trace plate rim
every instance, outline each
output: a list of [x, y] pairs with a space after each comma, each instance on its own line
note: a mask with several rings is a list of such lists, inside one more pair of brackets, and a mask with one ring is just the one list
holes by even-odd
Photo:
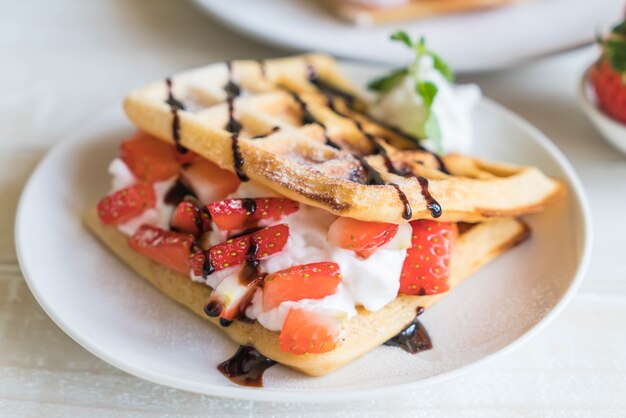
[[[268, 45], [282, 48], [291, 52], [301, 52], [320, 48], [313, 45], [302, 45], [288, 37], [281, 38], [267, 32], [261, 31], [239, 23], [228, 14], [223, 12], [224, 8], [216, 5], [216, 0], [191, 0], [192, 4], [205, 15], [214, 19], [224, 26], [237, 33], [250, 39], [257, 40]], [[483, 73], [505, 69], [528, 63], [557, 54], [561, 54], [587, 47], [596, 41], [592, 36], [583, 41], [570, 43], [561, 47], [543, 50], [535, 53], [516, 57], [508, 60], [492, 62], [488, 65], [456, 65], [456, 72], [463, 74]], [[399, 62], [376, 60], [363, 54], [345, 54], [336, 49], [325, 49], [326, 53], [339, 57], [343, 60], [360, 61], [376, 65], [396, 66]], [[401, 26], [406, 22], [399, 22], [396, 26]]]
[[[588, 269], [593, 238], [590, 206], [581, 182], [573, 167], [561, 151], [540, 130], [512, 111], [487, 97], [482, 97], [481, 104], [502, 118], [507, 119], [529, 135], [544, 149], [563, 171], [570, 186], [572, 195], [580, 208], [581, 223], [577, 222], [581, 228], [582, 250], [575, 272], [569, 286], [555, 305], [543, 318], [529, 328], [521, 335], [500, 349], [480, 359], [446, 372], [413, 381], [361, 389], [320, 389], [313, 392], [303, 389], [291, 389], [287, 392], [277, 388], [266, 388], [262, 389], [225, 385], [208, 384], [199, 388], [196, 383], [160, 372], [138, 367], [122, 358], [115, 357], [74, 329], [46, 300], [38, 290], [36, 282], [31, 276], [25, 255], [26, 249], [22, 239], [27, 201], [39, 173], [47, 162], [73, 144], [81, 140], [97, 120], [91, 119], [86, 121], [56, 144], [39, 162], [22, 191], [17, 208], [14, 235], [17, 258], [27, 285], [38, 303], [55, 324], [82, 347], [102, 360], [125, 372], [154, 383], [201, 394], [247, 400], [274, 402], [303, 402], [324, 403], [362, 399], [369, 395], [384, 396], [437, 384], [473, 371], [490, 362], [513, 351], [532, 338], [558, 316], [573, 297], [580, 285]], [[100, 114], [107, 115], [114, 110], [106, 109]], [[118, 105], [116, 111], [121, 112]]]

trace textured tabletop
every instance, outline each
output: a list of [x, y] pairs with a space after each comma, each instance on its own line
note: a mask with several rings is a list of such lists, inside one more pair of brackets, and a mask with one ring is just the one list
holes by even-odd
[[38, 306], [26, 286], [17, 263], [13, 240], [13, 221], [19, 193], [32, 169], [52, 145], [96, 112], [119, 101], [130, 88], [181, 70], [214, 61], [277, 56], [286, 53], [245, 39], [216, 24], [186, 2], [138, 0], [29, 2], [4, 2], [0, 26], [0, 55], [3, 59], [0, 81], [0, 238], [0, 417], [38, 416], [169, 416], [272, 417], [276, 416], [433, 417], [547, 416], [564, 417], [626, 416], [626, 258], [622, 236], [626, 236], [626, 160], [599, 137], [576, 103], [576, 84], [581, 73], [597, 53], [592, 47], [501, 72], [463, 77], [463, 81], [478, 82], [485, 94], [515, 111], [545, 132], [570, 159], [582, 180], [591, 202], [595, 240], [590, 268], [581, 289], [562, 315], [523, 347], [463, 377], [413, 393], [344, 404], [277, 404], [230, 400], [192, 394], [156, 385], [123, 373], [90, 354], [63, 333]]

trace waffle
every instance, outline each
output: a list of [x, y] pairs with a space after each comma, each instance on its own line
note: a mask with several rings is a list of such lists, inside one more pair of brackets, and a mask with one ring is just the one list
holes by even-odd
[[[278, 362], [313, 376], [320, 376], [331, 372], [379, 346], [397, 334], [415, 318], [418, 307], [426, 309], [448, 292], [429, 296], [400, 296], [378, 311], [372, 313], [359, 307], [357, 315], [346, 323], [342, 341], [334, 350], [327, 353], [296, 355], [281, 351], [278, 340], [279, 333], [270, 331], [256, 322], [235, 321], [228, 327], [220, 326], [217, 318], [208, 317], [203, 310], [211, 291], [208, 286], [191, 281], [188, 277], [175, 272], [131, 250], [127, 244], [127, 238], [113, 227], [103, 225], [98, 216], [97, 211], [95, 207], [86, 213], [84, 221], [89, 229], [114, 253], [143, 278], [169, 297], [218, 327], [238, 344], [251, 344], [264, 355]], [[477, 225], [461, 233], [454, 247], [451, 259], [449, 285], [452, 290], [474, 272], [497, 256], [527, 238], [530, 230], [522, 222], [509, 218], [503, 218]]]
[[438, 15], [471, 11], [499, 6], [512, 3], [518, 0], [409, 0], [389, 6], [376, 5], [375, 1], [370, 3], [345, 0], [326, 0], [326, 4], [331, 11], [343, 19], [357, 24], [364, 25], [402, 21], [417, 19]]
[[368, 116], [366, 104], [357, 91], [341, 74], [335, 61], [326, 55], [313, 54], [265, 61], [238, 61], [216, 64], [183, 73], [132, 92], [125, 100], [124, 107], [128, 116], [139, 128], [167, 141], [174, 141], [180, 149], [194, 151], [223, 168], [236, 172], [241, 180], [252, 179], [290, 198], [334, 213], [366, 221], [402, 223], [412, 219], [437, 218], [441, 221], [479, 222], [492, 217], [510, 217], [541, 210], [553, 198], [564, 191], [561, 183], [546, 176], [538, 168], [489, 162], [460, 155], [438, 156], [420, 147], [417, 139]]

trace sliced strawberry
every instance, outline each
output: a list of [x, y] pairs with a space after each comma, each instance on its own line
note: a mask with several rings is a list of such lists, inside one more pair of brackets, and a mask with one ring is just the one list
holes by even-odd
[[156, 198], [153, 186], [151, 184], [140, 182], [111, 194], [101, 199], [97, 206], [98, 213], [101, 220], [104, 224], [111, 225], [116, 225], [127, 221], [135, 217], [140, 215], [143, 211], [156, 205]]
[[188, 151], [183, 153], [174, 148], [175, 150], [175, 155], [178, 162], [182, 165], [190, 164], [196, 160], [196, 158], [201, 158], [195, 153], [191, 151], [187, 150]]
[[283, 324], [279, 337], [279, 342], [281, 351], [295, 354], [316, 353], [316, 354], [328, 352], [335, 349], [339, 340], [341, 329], [341, 322], [334, 317], [326, 313], [314, 312], [308, 311], [301, 309], [291, 308], [288, 313]]
[[228, 326], [230, 322], [242, 316], [250, 302], [255, 290], [259, 285], [262, 278], [259, 276], [252, 277], [251, 280], [242, 280], [237, 276], [233, 275], [226, 278], [214, 289], [205, 307], [205, 312], [208, 316], [215, 317], [220, 316], [222, 326]]
[[197, 158], [190, 164], [181, 170], [181, 176], [194, 192], [199, 200], [206, 204], [223, 198], [236, 190], [240, 183], [236, 175], [230, 171], [222, 169], [216, 165], [202, 158]]
[[242, 199], [229, 199], [211, 203], [207, 206], [215, 223], [220, 229], [229, 231], [245, 229], [257, 225], [260, 220], [278, 220], [292, 213], [296, 212], [299, 208], [299, 203], [290, 199], [269, 197], [270, 198]]
[[396, 234], [398, 230], [398, 225], [378, 222], [368, 222], [346, 217], [339, 217], [330, 227], [328, 233], [328, 240], [335, 246], [353, 251], [362, 258], [367, 258], [378, 248], [389, 242]]
[[[289, 236], [289, 227], [285, 224], [280, 224], [262, 229], [258, 231], [225, 241], [212, 247], [208, 251], [198, 252], [194, 253], [190, 258], [189, 262], [194, 274], [199, 276], [222, 270], [226, 268], [243, 264], [247, 259], [252, 258], [260, 259], [268, 257], [281, 251], [284, 247]], [[250, 245], [256, 245], [256, 251], [251, 251]], [[210, 262], [207, 262], [208, 255]]]
[[128, 241], [130, 247], [137, 252], [165, 266], [183, 274], [187, 275], [189, 271], [189, 266], [188, 262], [190, 251], [194, 241], [194, 237], [190, 234], [168, 231], [155, 227], [147, 225], [142, 225]]
[[296, 266], [271, 274], [265, 278], [263, 292], [263, 306], [266, 311], [277, 306], [284, 301], [296, 301], [304, 299], [321, 299], [334, 293], [341, 281], [341, 274], [338, 264], [331, 262], [320, 262]]
[[179, 203], [174, 212], [171, 219], [170, 224], [173, 230], [190, 233], [196, 236], [205, 231], [210, 231], [211, 227], [211, 219], [208, 213], [189, 201], [184, 201]]
[[176, 157], [176, 151], [174, 147], [144, 132], [138, 131], [132, 138], [121, 143], [120, 148], [120, 157], [136, 177], [144, 181], [153, 182], [165, 180], [174, 176], [179, 172], [180, 165]]
[[458, 229], [456, 223], [444, 223], [427, 220], [417, 220], [410, 223], [412, 227], [412, 244], [407, 253], [401, 274], [399, 293], [414, 295], [431, 295], [444, 292], [450, 289], [448, 283], [450, 257], [451, 251], [458, 235]]

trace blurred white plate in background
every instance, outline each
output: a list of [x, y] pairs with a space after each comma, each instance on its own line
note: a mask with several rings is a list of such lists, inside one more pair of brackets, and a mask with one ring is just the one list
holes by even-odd
[[488, 10], [371, 27], [358, 27], [342, 21], [334, 16], [317, 0], [193, 0], [204, 10], [236, 30], [259, 40], [298, 51], [321, 51], [347, 58], [402, 65], [410, 58], [409, 52], [401, 45], [392, 45], [388, 40], [389, 34], [399, 28], [405, 29], [414, 37], [424, 34], [433, 49], [437, 51], [459, 72], [481, 71], [511, 66], [529, 59], [577, 47], [592, 42], [597, 32], [618, 21], [624, 10], [624, 0], [522, 0], [516, 4]]

